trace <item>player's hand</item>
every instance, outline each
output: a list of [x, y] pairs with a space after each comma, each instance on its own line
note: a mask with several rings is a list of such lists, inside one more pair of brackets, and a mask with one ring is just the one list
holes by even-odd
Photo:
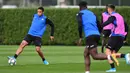
[[81, 44], [82, 41], [82, 39], [81, 37], [78, 41], [78, 46], [81, 46], [82, 42]]
[[53, 41], [54, 40], [54, 36], [50, 36], [50, 40]]

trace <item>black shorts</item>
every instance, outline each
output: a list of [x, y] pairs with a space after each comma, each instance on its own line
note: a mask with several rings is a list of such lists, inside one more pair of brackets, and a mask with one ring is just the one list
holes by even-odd
[[41, 47], [42, 39], [39, 37], [34, 36], [27, 34], [24, 39], [24, 40], [28, 42], [29, 45], [32, 41], [36, 47], [37, 46]]
[[98, 35], [93, 35], [86, 37], [86, 48], [91, 49], [96, 48], [100, 39], [100, 36]]
[[117, 53], [123, 45], [124, 38], [120, 36], [111, 36], [108, 41], [108, 45], [107, 43], [106, 48], [110, 49], [111, 51], [115, 51]]
[[110, 36], [111, 32], [111, 30], [103, 30], [102, 34], [103, 32], [103, 37], [106, 38]]

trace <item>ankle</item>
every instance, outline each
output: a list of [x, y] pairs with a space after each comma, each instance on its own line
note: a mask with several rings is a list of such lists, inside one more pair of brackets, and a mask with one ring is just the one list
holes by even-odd
[[121, 58], [125, 58], [125, 54], [121, 54]]
[[45, 58], [42, 58], [42, 61], [45, 61]]
[[17, 59], [18, 55], [16, 54], [15, 53], [14, 58]]

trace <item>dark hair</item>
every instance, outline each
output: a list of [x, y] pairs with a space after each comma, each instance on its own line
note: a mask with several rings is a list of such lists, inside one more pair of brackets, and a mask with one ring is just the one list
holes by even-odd
[[87, 2], [85, 1], [81, 1], [79, 4], [80, 7], [86, 7], [87, 6]]
[[37, 8], [39, 9], [43, 11], [44, 11], [44, 8], [42, 7]]
[[108, 7], [114, 10], [115, 10], [115, 5], [111, 4], [107, 4], [109, 5], [105, 5]]

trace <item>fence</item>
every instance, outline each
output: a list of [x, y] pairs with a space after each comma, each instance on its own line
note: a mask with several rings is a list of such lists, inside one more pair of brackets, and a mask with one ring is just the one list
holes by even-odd
[[[64, 6], [71, 5], [73, 6], [78, 5], [78, 3], [82, 0], [0, 0], [0, 6], [2, 7], [4, 5], [16, 5], [18, 7], [30, 7], [45, 6], [53, 6], [60, 5], [58, 6], [62, 5], [66, 5]], [[130, 0], [83, 0], [88, 2], [88, 5], [93, 6], [103, 6], [107, 4], [114, 4], [118, 6], [130, 6], [129, 2], [130, 4]]]

